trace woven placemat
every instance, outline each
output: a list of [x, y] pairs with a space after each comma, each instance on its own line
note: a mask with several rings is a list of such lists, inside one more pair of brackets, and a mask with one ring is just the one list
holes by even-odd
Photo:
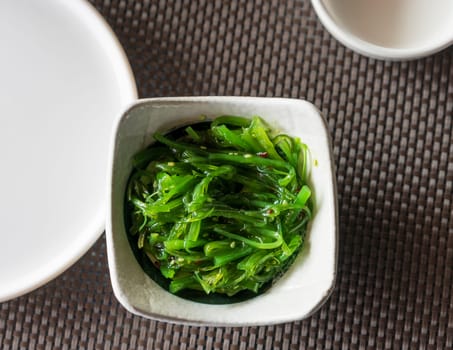
[[392, 349], [448, 349], [453, 347], [453, 73], [453, 52], [451, 48], [428, 58], [409, 62], [386, 62], [369, 59], [354, 53], [337, 42], [320, 25], [308, 1], [284, 0], [196, 0], [192, 1], [156, 0], [94, 0], [94, 4], [112, 27], [126, 50], [136, 77], [141, 97], [191, 95], [231, 95], [280, 96], [306, 99], [317, 105], [326, 116], [333, 141], [339, 196], [340, 240], [337, 284], [333, 294], [326, 304], [310, 318], [297, 322], [271, 326], [235, 328], [182, 326], [147, 320], [132, 315], [119, 305], [112, 293], [107, 267], [104, 237], [75, 265], [57, 279], [36, 291], [0, 305], [0, 349], [59, 349], [344, 349], [369, 348]]

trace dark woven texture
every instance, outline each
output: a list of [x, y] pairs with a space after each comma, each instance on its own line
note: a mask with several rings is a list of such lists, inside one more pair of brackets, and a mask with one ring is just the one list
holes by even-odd
[[333, 141], [339, 194], [340, 239], [338, 277], [334, 293], [325, 305], [309, 319], [283, 325], [239, 328], [193, 327], [151, 321], [131, 315], [121, 307], [113, 296], [108, 275], [104, 237], [75, 265], [54, 281], [30, 294], [0, 305], [0, 349], [63, 349], [71, 348], [122, 349], [358, 349], [448, 349], [453, 347], [453, 131], [453, 47], [421, 61], [395, 63], [372, 60], [354, 53], [334, 40], [319, 23], [308, 1], [249, 0], [213, 1], [95, 0], [94, 4], [112, 27], [126, 50], [136, 77], [141, 97], [191, 95], [233, 95], [280, 96], [306, 99], [316, 104], [326, 116]]

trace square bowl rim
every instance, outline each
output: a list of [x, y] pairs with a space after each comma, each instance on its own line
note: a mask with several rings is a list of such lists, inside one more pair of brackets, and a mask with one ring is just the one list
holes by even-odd
[[[192, 325], [227, 326], [239, 326], [268, 325], [305, 319], [317, 311], [329, 298], [335, 288], [338, 266], [338, 247], [339, 237], [337, 189], [333, 157], [332, 144], [327, 122], [321, 112], [309, 101], [294, 98], [264, 97], [222, 96], [185, 96], [181, 97], [167, 97], [145, 98], [139, 99], [128, 106], [117, 120], [112, 134], [108, 172], [108, 205], [106, 225], [106, 241], [109, 272], [113, 291], [115, 296], [122, 306], [132, 313], [151, 319], [173, 323]], [[113, 185], [112, 181], [115, 162], [116, 141], [123, 122], [137, 109], [145, 107], [173, 107], [179, 104], [188, 104], [208, 102], [213, 103], [229, 103], [233, 102], [242, 103], [264, 101], [271, 103], [291, 104], [298, 103], [304, 104], [314, 112], [319, 118], [327, 138], [331, 176], [331, 182], [333, 194], [333, 225], [334, 229], [333, 236], [333, 271], [330, 284], [317, 303], [313, 305], [311, 309], [298, 318], [281, 318], [269, 321], [261, 322], [257, 319], [253, 322], [219, 322], [208, 320], [173, 317], [165, 314], [159, 314], [140, 308], [130, 302], [118, 278], [118, 268], [115, 258], [115, 241], [112, 230], [112, 201]]]

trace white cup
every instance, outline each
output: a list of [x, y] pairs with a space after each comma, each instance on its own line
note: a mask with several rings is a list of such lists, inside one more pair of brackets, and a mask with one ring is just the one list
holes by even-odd
[[407, 60], [426, 56], [441, 50], [453, 44], [453, 0], [310, 0], [320, 20], [327, 30], [340, 42], [354, 51], [373, 58], [391, 60]]

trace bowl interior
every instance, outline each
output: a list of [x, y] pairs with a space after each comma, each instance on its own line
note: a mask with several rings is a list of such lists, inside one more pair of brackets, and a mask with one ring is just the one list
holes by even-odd
[[[107, 238], [110, 270], [113, 288], [118, 299], [130, 311], [148, 317], [181, 322], [232, 325], [276, 323], [303, 318], [315, 309], [329, 294], [335, 280], [337, 239], [336, 199], [329, 138], [325, 123], [317, 110], [310, 103], [299, 100], [253, 98], [202, 97], [198, 98], [151, 99], [140, 101], [128, 110], [120, 121], [115, 136], [112, 159], [110, 211], [107, 220]], [[314, 218], [307, 238], [306, 247], [286, 274], [266, 292], [254, 298], [239, 303], [226, 305], [214, 305], [202, 304], [177, 297], [162, 288], [146, 275], [134, 256], [126, 235], [123, 213], [124, 207], [124, 193], [127, 181], [132, 169], [131, 159], [133, 155], [153, 142], [152, 134], [156, 131], [165, 131], [186, 124], [197, 122], [202, 114], [210, 118], [225, 114], [249, 116], [258, 115], [265, 119], [273, 129], [298, 137], [309, 146], [314, 164], [311, 176], [316, 205]]]

